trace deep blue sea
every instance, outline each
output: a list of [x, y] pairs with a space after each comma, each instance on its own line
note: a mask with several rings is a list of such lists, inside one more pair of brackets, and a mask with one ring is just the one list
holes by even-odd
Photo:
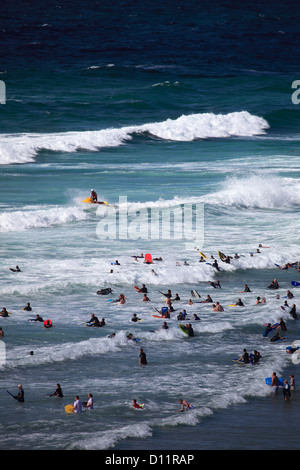
[[[300, 306], [300, 291], [290, 281], [300, 282], [300, 273], [293, 267], [278, 269], [288, 263], [300, 262], [299, 228], [300, 190], [300, 107], [297, 89], [300, 85], [299, 9], [294, 1], [260, 1], [245, 5], [241, 2], [165, 1], [17, 1], [0, 5], [0, 188], [0, 292], [1, 304], [11, 315], [0, 318], [4, 336], [0, 344], [0, 408], [1, 450], [35, 450], [238, 449], [298, 449], [294, 432], [283, 438], [280, 426], [269, 437], [265, 416], [278, 415], [281, 423], [295, 422], [300, 395], [296, 388], [287, 404], [280, 389], [275, 393], [264, 381], [275, 371], [281, 378], [299, 377], [297, 358], [287, 354], [286, 348], [299, 339], [300, 322], [289, 313], [292, 305]], [[278, 322], [281, 317], [286, 323], [285, 339], [275, 344], [263, 336], [264, 324]], [[84, 402], [92, 392], [96, 406], [79, 414], [66, 414], [64, 406], [74, 402], [76, 394]], [[179, 296], [163, 330], [163, 319], [154, 317], [165, 304], [168, 289]], [[249, 354], [258, 349], [262, 357], [257, 365], [234, 363], [246, 347]], [[189, 337], [180, 330], [178, 316], [185, 309], [195, 337]], [[19, 403], [5, 392], [17, 393], [18, 383], [25, 389], [25, 403]], [[106, 321], [102, 328], [86, 327], [92, 313]], [[106, 204], [86, 204], [92, 188]], [[179, 397], [188, 400], [194, 408], [179, 414]], [[38, 315], [53, 322], [51, 330], [31, 320]], [[208, 295], [224, 307], [218, 313], [205, 301]], [[148, 303], [133, 287], [144, 284], [148, 290]], [[139, 348], [146, 353], [148, 365], [139, 365]], [[59, 383], [65, 397], [49, 397]], [[132, 400], [146, 404], [142, 410], [132, 409]], [[275, 277], [279, 283], [278, 291], [267, 288]], [[153, 263], [145, 264], [141, 254], [151, 254]], [[102, 288], [113, 289], [109, 295], [96, 294]], [[230, 264], [221, 260], [218, 251], [230, 257]], [[114, 302], [122, 293], [126, 298], [125, 304]], [[29, 301], [33, 311], [22, 310]], [[240, 297], [244, 306], [233, 306]], [[141, 321], [131, 322], [134, 312]], [[219, 280], [221, 289], [211, 286]], [[130, 342], [129, 333], [139, 340]], [[252, 292], [243, 292], [246, 283]], [[285, 298], [289, 289], [294, 298]], [[10, 271], [18, 265], [22, 272]], [[200, 263], [200, 252], [207, 257]], [[211, 265], [216, 260], [220, 270]], [[266, 302], [257, 304], [258, 296]]]

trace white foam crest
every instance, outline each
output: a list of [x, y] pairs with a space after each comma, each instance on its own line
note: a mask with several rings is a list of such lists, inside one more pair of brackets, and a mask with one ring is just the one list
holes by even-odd
[[8, 164], [32, 162], [40, 149], [63, 152], [74, 152], [81, 149], [96, 151], [100, 148], [121, 146], [126, 140], [131, 140], [133, 133], [143, 133], [147, 132], [162, 139], [178, 141], [191, 141], [196, 139], [217, 138], [225, 138], [233, 136], [251, 136], [263, 134], [269, 125], [263, 118], [252, 115], [246, 111], [229, 113], [225, 115], [210, 113], [183, 115], [176, 119], [168, 119], [162, 122], [157, 122], [136, 126], [89, 131], [43, 134], [3, 134], [0, 139], [0, 164]]
[[252, 176], [240, 178], [236, 177], [228, 178], [225, 182], [221, 190], [208, 196], [203, 198], [203, 202], [212, 203], [218, 205], [239, 207], [246, 208], [276, 209], [281, 208], [291, 208], [300, 204], [300, 184], [298, 180], [291, 178], [284, 179], [268, 175], [250, 175]]
[[49, 363], [62, 362], [66, 360], [75, 360], [86, 355], [103, 354], [118, 351], [122, 345], [126, 345], [128, 341], [125, 340], [125, 335], [122, 331], [113, 341], [109, 338], [93, 338], [76, 343], [72, 342], [68, 343], [64, 343], [60, 345], [60, 355], [57, 354], [57, 349], [55, 345], [51, 346], [39, 347], [38, 348], [34, 356], [28, 355], [28, 348], [21, 347], [17, 347], [10, 351], [7, 356], [7, 360], [4, 366], [6, 368], [14, 368], [26, 365], [37, 365]]
[[0, 216], [0, 232], [16, 232], [23, 231], [34, 228], [42, 228], [66, 224], [78, 221], [87, 220], [88, 214], [78, 207], [54, 207], [49, 209], [27, 210], [19, 211], [3, 212]]
[[145, 423], [136, 423], [133, 425], [124, 426], [117, 429], [107, 429], [103, 432], [95, 433], [87, 438], [79, 441], [78, 441], [77, 437], [75, 443], [68, 446], [68, 449], [97, 450], [102, 450], [109, 449], [115, 446], [119, 441], [124, 440], [128, 438], [144, 438], [151, 437], [152, 433], [151, 429], [149, 425]]

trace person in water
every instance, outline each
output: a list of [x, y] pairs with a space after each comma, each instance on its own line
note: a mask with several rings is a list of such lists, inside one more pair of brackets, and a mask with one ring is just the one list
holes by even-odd
[[270, 289], [278, 289], [279, 287], [279, 285], [277, 279], [274, 279], [268, 287]]
[[140, 348], [139, 353], [139, 365], [146, 365], [148, 364], [147, 361], [146, 355], [142, 348]]
[[140, 404], [137, 403], [136, 399], [134, 399], [132, 400], [133, 406], [133, 408], [140, 409], [142, 409], [144, 406]]
[[92, 198], [93, 202], [97, 202], [98, 198], [97, 200], [97, 193], [93, 190], [95, 189], [91, 189], [91, 200]]
[[0, 316], [4, 317], [8, 317], [9, 315], [5, 307], [4, 306], [1, 312], [0, 311]]
[[133, 315], [131, 321], [133, 322], [137, 322], [141, 320], [142, 319], [138, 318], [136, 313], [133, 313]]
[[42, 317], [41, 317], [37, 314], [35, 318], [36, 319], [30, 319], [27, 321], [34, 322], [42, 322], [44, 321]]
[[74, 413], [82, 413], [82, 404], [80, 400], [79, 396], [75, 396], [74, 407]]
[[212, 307], [213, 307], [212, 309], [213, 311], [222, 312], [224, 311], [224, 309], [220, 304], [219, 302], [216, 302], [216, 304], [213, 304]]
[[194, 331], [191, 324], [189, 323], [185, 325], [188, 335], [188, 336], [193, 337], [194, 337]]
[[94, 401], [92, 393], [89, 393], [88, 396], [88, 401], [86, 402], [82, 402], [83, 407], [89, 409], [94, 409]]
[[64, 397], [60, 384], [58, 384], [56, 385], [56, 389], [51, 395], [50, 393], [50, 397], [55, 396], [60, 398]]
[[28, 304], [22, 309], [25, 311], [31, 311], [32, 309], [30, 305], [30, 303], [26, 303]]
[[21, 384], [19, 384], [18, 387], [18, 394], [15, 396], [14, 397], [16, 400], [20, 402], [24, 402], [24, 390]]
[[246, 349], [243, 349], [243, 353], [241, 357], [237, 360], [240, 361], [244, 362], [246, 364], [250, 363], [249, 354]]
[[178, 400], [181, 406], [181, 408], [177, 411], [182, 412], [187, 411], [187, 410], [192, 408], [191, 404], [188, 401], [180, 399]]

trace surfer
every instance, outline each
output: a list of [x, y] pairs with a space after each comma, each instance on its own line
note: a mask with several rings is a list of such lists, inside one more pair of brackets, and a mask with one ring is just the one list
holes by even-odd
[[215, 302], [217, 303], [212, 305], [213, 309], [212, 309], [213, 311], [222, 312], [224, 311], [224, 309], [220, 304], [219, 302]]
[[85, 407], [83, 408], [92, 409], [94, 408], [94, 401], [93, 396], [90, 392], [88, 395], [88, 400], [87, 402], [83, 402], [82, 405]]
[[140, 404], [137, 403], [136, 399], [134, 399], [132, 400], [133, 406], [133, 408], [140, 409], [142, 409], [144, 406]]
[[52, 320], [48, 319], [44, 321], [43, 324], [44, 328], [51, 328], [53, 326], [51, 321]]
[[188, 335], [188, 336], [193, 337], [194, 337], [194, 331], [191, 324], [189, 323], [185, 325]]
[[270, 324], [272, 323], [268, 323], [263, 335], [264, 336], [268, 336], [271, 332], [273, 329], [272, 325]]
[[93, 202], [97, 202], [98, 201], [97, 197], [97, 193], [93, 190], [95, 189], [91, 189], [91, 198]]
[[150, 301], [150, 300], [146, 293], [145, 293], [142, 300], [144, 302]]
[[219, 268], [217, 260], [216, 259], [212, 265], [213, 267], [219, 271], [220, 271], [220, 268]]
[[0, 316], [4, 317], [8, 317], [9, 315], [5, 307], [4, 306], [0, 313]]
[[169, 297], [166, 302], [166, 304], [170, 312], [173, 312], [174, 310], [173, 306], [172, 305], [171, 299]]
[[112, 293], [112, 289], [110, 288], [102, 288], [104, 289], [99, 289], [101, 290], [97, 291], [97, 295], [106, 295], [110, 293]]
[[172, 298], [172, 294], [170, 289], [169, 288], [166, 294], [162, 292], [160, 292], [161, 294], [170, 299]]
[[284, 399], [285, 401], [289, 400], [291, 396], [290, 387], [290, 386], [287, 379], [284, 380], [284, 385], [282, 386]]
[[261, 352], [259, 352], [256, 350], [254, 350], [254, 353], [252, 357], [253, 359], [253, 364], [257, 364], [261, 358], [262, 357], [260, 353]]
[[184, 310], [178, 314], [177, 319], [178, 320], [185, 320], [187, 315], [187, 314], [186, 310], [182, 309]]
[[87, 322], [86, 323], [87, 326], [103, 326], [100, 323], [99, 318], [93, 313], [92, 312], [90, 320]]
[[193, 314], [194, 319], [195, 321], [199, 321], [200, 319], [197, 314]]
[[285, 323], [283, 319], [281, 317], [279, 320], [279, 326], [278, 324], [277, 328], [281, 328], [282, 331], [287, 331], [287, 328]]
[[147, 361], [146, 355], [142, 348], [140, 348], [139, 351], [139, 365], [146, 365], [148, 364]]
[[120, 294], [118, 298], [119, 298], [119, 303], [121, 304], [125, 304], [126, 300], [126, 296], [124, 294]]
[[285, 338], [284, 337], [280, 337], [279, 332], [277, 332], [270, 340], [270, 342], [276, 342], [281, 340]]
[[270, 289], [278, 289], [279, 287], [279, 285], [277, 279], [274, 279], [268, 287]]
[[275, 371], [274, 373], [273, 371], [272, 375], [271, 386], [276, 387], [277, 390], [278, 384], [278, 378]]
[[20, 270], [19, 266], [14, 267], [16, 268], [8, 268], [13, 272], [21, 272], [21, 268]]
[[244, 362], [246, 364], [250, 363], [249, 354], [246, 349], [243, 349], [243, 353], [241, 357], [237, 360], [240, 361]]
[[219, 280], [218, 280], [215, 282], [209, 281], [210, 285], [214, 288], [221, 288], [221, 286]]
[[26, 303], [28, 304], [22, 309], [25, 311], [31, 311], [32, 309], [30, 305], [30, 303]]
[[14, 397], [16, 400], [20, 402], [24, 402], [24, 390], [21, 384], [19, 384], [18, 387], [18, 394], [15, 396]]
[[145, 287], [145, 283], [144, 285], [143, 283], [141, 288], [136, 288], [137, 292], [142, 293], [147, 293], [148, 291], [146, 285]]
[[79, 398], [79, 396], [75, 396], [74, 407], [74, 413], [82, 413], [82, 404]]
[[207, 295], [206, 300], [201, 301], [201, 303], [212, 303], [213, 301], [210, 295]]
[[191, 404], [188, 401], [180, 399], [178, 400], [181, 406], [182, 407], [178, 410], [176, 411], [183, 412], [187, 410], [192, 408]]
[[130, 333], [127, 335], [127, 339], [133, 341], [138, 341], [138, 339], [133, 337], [133, 335], [134, 334]]
[[36, 319], [30, 319], [27, 321], [34, 322], [43, 322], [43, 318], [41, 317], [37, 314], [35, 318]]
[[295, 390], [295, 379], [293, 374], [291, 374], [289, 375], [290, 381], [290, 390]]
[[58, 384], [56, 385], [56, 389], [51, 395], [50, 393], [50, 397], [55, 396], [61, 398], [64, 396], [62, 392], [62, 390], [60, 384]]
[[138, 318], [136, 313], [133, 313], [133, 315], [131, 321], [133, 322], [137, 322], [141, 320], [142, 319]]
[[292, 304], [291, 311], [290, 309], [289, 314], [295, 319], [299, 318], [298, 317], [296, 311], [296, 305], [294, 304]]

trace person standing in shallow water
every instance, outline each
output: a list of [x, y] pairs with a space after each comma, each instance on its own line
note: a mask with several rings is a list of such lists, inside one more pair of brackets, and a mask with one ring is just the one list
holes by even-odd
[[145, 365], [149, 364], [147, 362], [146, 355], [142, 348], [140, 348], [139, 353], [139, 365]]

